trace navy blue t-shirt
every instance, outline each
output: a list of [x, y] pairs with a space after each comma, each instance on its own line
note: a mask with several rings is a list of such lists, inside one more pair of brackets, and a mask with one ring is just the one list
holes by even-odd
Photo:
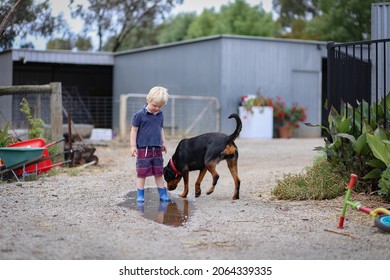
[[133, 118], [132, 122], [132, 126], [138, 127], [137, 140], [136, 138], [137, 148], [141, 148], [154, 146], [157, 147], [162, 147], [162, 131], [164, 120], [163, 112], [161, 111], [154, 115], [148, 112], [145, 105], [145, 107], [136, 112]]

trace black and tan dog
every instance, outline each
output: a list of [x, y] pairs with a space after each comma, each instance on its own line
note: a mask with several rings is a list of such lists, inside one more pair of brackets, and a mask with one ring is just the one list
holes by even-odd
[[213, 179], [211, 188], [207, 192], [208, 195], [213, 192], [219, 178], [216, 168], [217, 164], [222, 160], [226, 160], [231, 174], [234, 180], [235, 186], [234, 193], [232, 199], [239, 199], [240, 180], [238, 176], [237, 159], [238, 161], [238, 149], [234, 142], [239, 135], [242, 128], [242, 123], [240, 117], [236, 114], [231, 114], [228, 118], [234, 118], [237, 124], [234, 132], [229, 136], [223, 133], [214, 132], [210, 133], [206, 133], [192, 138], [180, 140], [175, 152], [167, 165], [164, 169], [164, 178], [167, 183], [167, 190], [175, 190], [182, 177], [184, 178], [184, 192], [179, 196], [184, 198], [188, 195], [189, 187], [189, 171], [200, 170], [195, 186], [195, 196], [199, 197], [201, 193], [201, 183], [207, 171], [211, 173]]

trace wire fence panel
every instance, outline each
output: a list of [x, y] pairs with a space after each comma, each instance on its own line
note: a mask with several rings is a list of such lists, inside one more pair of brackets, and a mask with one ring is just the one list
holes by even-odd
[[[192, 136], [207, 132], [214, 132], [220, 130], [220, 109], [219, 102], [216, 97], [198, 96], [188, 96], [170, 95], [168, 102], [163, 108], [164, 116], [164, 129], [166, 136], [177, 137], [185, 137]], [[146, 94], [128, 93], [130, 94], [122, 94], [120, 98], [120, 112], [119, 129], [120, 139], [123, 140], [129, 139], [128, 137], [131, 126], [131, 122], [135, 113], [146, 105]]]
[[[84, 96], [80, 95], [77, 87], [65, 86], [63, 88], [63, 106], [66, 111], [71, 114], [73, 122], [79, 124], [88, 124], [92, 125], [96, 128], [112, 128], [112, 96]], [[64, 116], [65, 124], [67, 118]]]
[[32, 86], [18, 86], [0, 87], [0, 129], [4, 128], [8, 123], [10, 126], [10, 131], [17, 137], [21, 139], [27, 139], [28, 135], [29, 123], [26, 114], [21, 111], [22, 106], [21, 105], [23, 98], [27, 101], [31, 114], [34, 119], [41, 119], [44, 123], [47, 129], [46, 132], [48, 138], [55, 139], [62, 137], [62, 102], [61, 83], [51, 83], [50, 85]]

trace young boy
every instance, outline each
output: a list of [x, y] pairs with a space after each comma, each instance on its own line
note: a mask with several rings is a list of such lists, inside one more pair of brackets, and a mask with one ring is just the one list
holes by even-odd
[[166, 202], [171, 201], [167, 195], [167, 190], [164, 186], [163, 171], [163, 161], [162, 152], [166, 153], [165, 138], [163, 127], [164, 121], [163, 113], [161, 109], [167, 103], [169, 95], [166, 88], [162, 87], [153, 87], [149, 92], [146, 98], [147, 105], [134, 114], [130, 135], [130, 150], [131, 156], [137, 157], [136, 165], [137, 179], [137, 203], [144, 203], [144, 189], [146, 177], [153, 176], [159, 192], [160, 200]]

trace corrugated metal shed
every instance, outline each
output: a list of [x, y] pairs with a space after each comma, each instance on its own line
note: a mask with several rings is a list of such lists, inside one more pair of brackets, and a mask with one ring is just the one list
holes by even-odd
[[382, 3], [376, 3], [372, 4], [371, 9], [371, 39], [373, 40], [390, 38], [390, 2], [386, 2]]
[[10, 51], [12, 54], [12, 60], [15, 61], [31, 62], [48, 63], [78, 64], [99, 65], [113, 65], [113, 60], [112, 53], [106, 52], [97, 52], [77, 51], [77, 52], [62, 50], [47, 50], [43, 51], [37, 50], [29, 50], [22, 49], [18, 50], [14, 50]]
[[[68, 109], [79, 111], [80, 106], [89, 106], [89, 113], [94, 120], [94, 124], [98, 127], [111, 127], [112, 110], [112, 101], [113, 61], [114, 61], [112, 53], [104, 52], [92, 52], [57, 50], [51, 50], [43, 51], [22, 49], [18, 50], [14, 50], [5, 51], [0, 53], [0, 86], [21, 85], [36, 85], [47, 84], [53, 82], [61, 82], [62, 86], [63, 98], [64, 104], [68, 104]], [[0, 109], [2, 112], [9, 107], [12, 99], [8, 96], [0, 97]], [[73, 121], [88, 121], [83, 114], [79, 116], [73, 113]], [[87, 105], [81, 103], [81, 97]], [[102, 117], [102, 111], [107, 114]]]
[[[372, 69], [376, 69], [377, 73], [372, 72], [372, 79], [376, 79], [374, 78], [377, 77], [378, 91], [382, 93], [390, 83], [390, 71], [386, 71], [386, 69], [390, 69], [390, 60], [388, 56], [390, 53], [390, 44], [382, 44], [382, 43], [377, 46], [378, 52], [375, 51], [374, 48], [371, 50], [371, 54], [373, 66]], [[390, 38], [390, 2], [385, 3], [376, 3], [371, 5], [371, 39], [374, 40], [386, 39]], [[372, 82], [372, 95], [375, 99], [376, 89], [376, 83]], [[376, 59], [381, 62], [376, 65]], [[383, 54], [386, 53], [387, 57]]]
[[[264, 96], [274, 97], [281, 96], [288, 104], [298, 102], [308, 109], [308, 121], [317, 124], [321, 124], [322, 97], [323, 71], [326, 55], [326, 42], [278, 39], [229, 35], [217, 35], [198, 39], [123, 52], [114, 54], [114, 112], [118, 112], [119, 94], [134, 92], [146, 92], [155, 85], [161, 85], [167, 87], [171, 94], [180, 95], [197, 95], [217, 97], [220, 101], [221, 107], [221, 132], [230, 132], [235, 125], [226, 117], [233, 112], [237, 112], [241, 96], [256, 93], [259, 89]], [[320, 130], [315, 128], [303, 127], [299, 130], [299, 137], [320, 137]], [[118, 116], [114, 116], [114, 128], [118, 126]]]

